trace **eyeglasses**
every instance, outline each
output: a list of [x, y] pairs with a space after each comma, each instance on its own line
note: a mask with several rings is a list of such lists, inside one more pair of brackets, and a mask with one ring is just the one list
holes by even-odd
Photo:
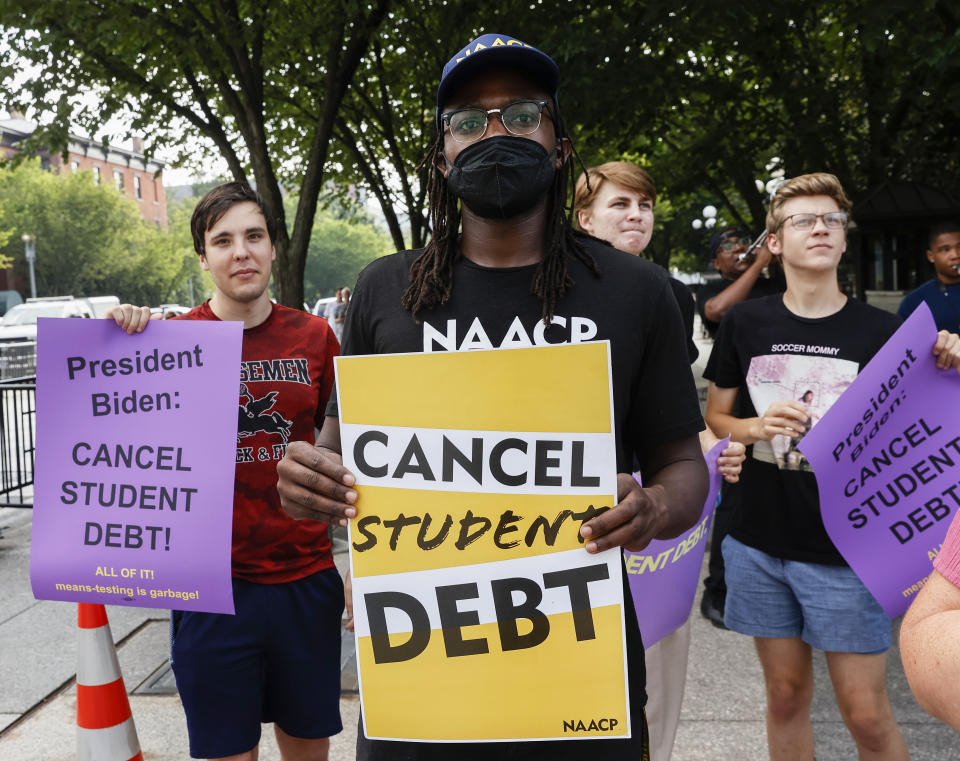
[[485, 134], [491, 115], [496, 114], [507, 132], [515, 136], [524, 136], [532, 134], [539, 128], [543, 110], [549, 104], [549, 100], [518, 100], [500, 109], [463, 108], [440, 115], [443, 122], [449, 129], [451, 135], [457, 142], [466, 143], [478, 140]]
[[750, 238], [731, 238], [726, 239], [719, 244], [719, 249], [725, 252], [730, 252], [738, 247], [742, 247], [746, 248], [750, 246], [752, 242]]
[[844, 212], [829, 212], [824, 214], [804, 213], [800, 213], [787, 216], [781, 223], [781, 227], [788, 221], [790, 221], [794, 229], [801, 231], [808, 231], [814, 228], [818, 219], [822, 219], [825, 226], [829, 229], [837, 229], [845, 226], [848, 219], [848, 214]]

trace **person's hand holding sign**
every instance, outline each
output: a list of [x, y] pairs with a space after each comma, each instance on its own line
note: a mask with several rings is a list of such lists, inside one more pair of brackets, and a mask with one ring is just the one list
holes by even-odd
[[[738, 482], [746, 456], [746, 446], [740, 442], [730, 440], [721, 452], [716, 462], [716, 468], [725, 481], [732, 483]], [[707, 427], [705, 430], [700, 432], [699, 436], [701, 447], [705, 457], [720, 440]]]
[[593, 554], [619, 545], [633, 552], [640, 551], [654, 539], [667, 539], [676, 537], [695, 523], [702, 507], [707, 477], [706, 468], [697, 435], [664, 445], [649, 453], [642, 468], [648, 487], [641, 487], [631, 474], [618, 473], [618, 505], [585, 523], [580, 530], [588, 552]]
[[746, 448], [744, 444], [736, 441], [731, 441], [728, 446], [723, 449], [720, 456], [717, 460], [717, 470], [723, 476], [724, 480], [730, 483], [735, 483], [739, 481], [740, 474], [742, 470], [742, 466], [746, 456]]
[[586, 542], [585, 546], [588, 552], [595, 553], [617, 546], [622, 546], [631, 551], [640, 551], [658, 535], [667, 522], [667, 509], [663, 488], [654, 486], [648, 489], [641, 487], [630, 474], [618, 473], [618, 503], [616, 507], [589, 521], [582, 526], [580, 532]]
[[354, 475], [344, 467], [337, 446], [329, 446], [332, 442], [328, 439], [324, 440], [324, 435], [329, 435], [331, 428], [336, 428], [336, 443], [339, 444], [339, 426], [336, 418], [327, 417], [318, 446], [311, 446], [305, 442], [292, 442], [277, 467], [279, 492], [283, 509], [294, 518], [315, 520], [343, 526], [358, 514], [355, 505], [357, 498]]
[[956, 334], [943, 330], [938, 332], [936, 341], [932, 350], [932, 352], [937, 359], [936, 363], [938, 368], [942, 370], [954, 368], [960, 373], [960, 337]]
[[105, 319], [113, 319], [119, 327], [129, 334], [139, 333], [143, 331], [151, 319], [157, 319], [160, 315], [151, 315], [150, 308], [146, 306], [139, 307], [129, 304], [122, 304], [110, 308], [105, 315]]

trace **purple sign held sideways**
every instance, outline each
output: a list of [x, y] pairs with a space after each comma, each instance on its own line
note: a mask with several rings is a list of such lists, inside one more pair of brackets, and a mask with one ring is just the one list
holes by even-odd
[[929, 307], [921, 303], [799, 445], [816, 474], [824, 525], [833, 543], [889, 615], [894, 618], [904, 612], [929, 575], [952, 518], [960, 504], [960, 376], [953, 370], [938, 370], [931, 352], [937, 332]]
[[39, 319], [38, 325], [37, 406], [35, 488], [31, 556], [31, 582], [36, 598], [227, 613], [234, 613], [231, 583], [231, 541], [242, 322], [156, 321], [140, 334], [129, 336], [108, 320]]
[[654, 540], [640, 553], [624, 552], [629, 584], [645, 649], [649, 647], [681, 626], [687, 619], [692, 608], [716, 502], [723, 476], [717, 470], [717, 460], [723, 449], [729, 445], [728, 438], [717, 443], [705, 456], [710, 476], [709, 493], [697, 525], [685, 535], [669, 540]]

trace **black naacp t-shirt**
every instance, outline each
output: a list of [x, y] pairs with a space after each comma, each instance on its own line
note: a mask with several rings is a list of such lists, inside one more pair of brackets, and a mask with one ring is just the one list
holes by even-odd
[[[850, 298], [834, 315], [815, 319], [802, 318], [787, 310], [780, 294], [736, 304], [722, 321], [704, 375], [721, 388], [739, 388], [734, 414], [738, 418], [760, 417], [774, 401], [796, 400], [806, 405], [812, 414], [806, 430], [817, 422], [900, 325], [900, 317]], [[724, 499], [734, 512], [732, 534], [738, 541], [780, 558], [835, 565], [846, 564], [823, 526], [816, 482], [810, 464], [795, 446], [801, 440], [779, 435], [770, 442], [760, 441], [749, 447], [739, 483], [727, 484]]]
[[[709, 281], [699, 288], [696, 295], [696, 307], [702, 323], [708, 334], [711, 338], [715, 338], [720, 324], [708, 319], [705, 314], [705, 303], [716, 296], [736, 281], [729, 279], [721, 278]], [[756, 281], [745, 299], [750, 300], [781, 293], [785, 290], [785, 282], [781, 276], [766, 278], [760, 276]]]
[[[655, 446], [694, 435], [703, 428], [695, 386], [688, 360], [681, 317], [666, 272], [652, 263], [581, 236], [577, 238], [595, 258], [602, 274], [598, 277], [576, 259], [567, 261], [574, 284], [557, 304], [551, 325], [544, 326], [540, 301], [530, 292], [536, 265], [505, 268], [486, 268], [459, 256], [454, 265], [452, 296], [445, 305], [413, 315], [401, 306], [401, 298], [409, 283], [409, 268], [420, 251], [407, 251], [375, 260], [360, 274], [346, 321], [341, 354], [351, 355], [511, 348], [610, 339], [618, 472], [630, 472], [636, 459]], [[458, 743], [454, 751], [443, 743], [404, 743], [366, 740], [361, 733], [357, 759], [540, 759], [558, 761], [586, 758], [635, 761], [645, 701], [643, 647], [630, 594], [624, 595], [631, 711], [635, 735], [633, 740], [605, 739], [511, 743]], [[570, 405], [577, 405], [577, 389], [570, 389]], [[336, 400], [332, 400], [326, 412], [337, 415]]]

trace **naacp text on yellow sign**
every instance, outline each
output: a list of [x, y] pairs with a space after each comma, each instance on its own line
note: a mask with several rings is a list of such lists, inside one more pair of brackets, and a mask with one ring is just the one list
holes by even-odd
[[616, 501], [616, 464], [608, 342], [492, 351], [345, 357], [336, 359], [344, 464], [357, 476], [359, 516], [350, 525], [354, 609], [362, 706], [368, 737], [428, 741], [495, 741], [626, 737], [630, 734], [620, 550], [590, 556], [579, 537], [579, 526]]

